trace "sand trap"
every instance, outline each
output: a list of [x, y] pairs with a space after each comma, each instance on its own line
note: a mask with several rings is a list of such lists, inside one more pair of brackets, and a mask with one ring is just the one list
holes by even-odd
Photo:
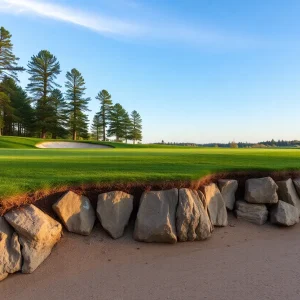
[[0, 283], [1, 300], [37, 299], [50, 300], [70, 299], [75, 300], [90, 299], [113, 300], [156, 300], [165, 299], [180, 300], [185, 299], [244, 300], [263, 299], [282, 300], [299, 300], [299, 277], [300, 263], [299, 256], [300, 238], [300, 224], [290, 228], [281, 228], [268, 224], [261, 226], [254, 225], [234, 218], [230, 216], [229, 220], [230, 226], [223, 228], [216, 228], [211, 239], [201, 242], [178, 243], [174, 245], [137, 243], [132, 238], [132, 226], [126, 230], [125, 236], [117, 240], [112, 240], [97, 223], [91, 235], [86, 237], [66, 232], [64, 236], [49, 256], [33, 274], [28, 275], [22, 274], [9, 275], [7, 279]]
[[45, 148], [60, 149], [69, 148], [76, 149], [74, 148], [86, 149], [105, 148], [111, 148], [111, 147], [103, 145], [86, 143], [76, 142], [42, 142], [44, 143], [37, 144], [36, 147], [39, 148]]

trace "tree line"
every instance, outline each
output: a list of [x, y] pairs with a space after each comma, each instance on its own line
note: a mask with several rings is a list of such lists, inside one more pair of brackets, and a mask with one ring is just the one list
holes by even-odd
[[[113, 104], [111, 96], [107, 90], [101, 90], [96, 97], [99, 102], [99, 110], [92, 119], [91, 132], [89, 132], [89, 122], [87, 112], [90, 111], [88, 105], [92, 98], [86, 97], [86, 90], [85, 81], [81, 73], [75, 67], [66, 73], [65, 93], [62, 93], [61, 88], [57, 81], [57, 77], [61, 72], [60, 64], [56, 57], [47, 50], [41, 50], [37, 55], [33, 55], [25, 68], [18, 65], [18, 58], [14, 55], [11, 34], [2, 26], [0, 32], [0, 135], [37, 136], [44, 138], [70, 138], [74, 140], [81, 139], [92, 139], [105, 141], [112, 137], [117, 141], [126, 141], [131, 140], [135, 143], [142, 140], [142, 120], [140, 114], [135, 110], [129, 114], [120, 103]], [[28, 71], [29, 77], [29, 82], [25, 90], [18, 83], [18, 72]]]
[[300, 141], [296, 140], [288, 141], [280, 140], [276, 141], [273, 139], [270, 141], [264, 141], [256, 143], [241, 142], [237, 142], [221, 143], [216, 143], [198, 144], [198, 146], [205, 147], [210, 147], [231, 148], [256, 148], [277, 147], [300, 147]]

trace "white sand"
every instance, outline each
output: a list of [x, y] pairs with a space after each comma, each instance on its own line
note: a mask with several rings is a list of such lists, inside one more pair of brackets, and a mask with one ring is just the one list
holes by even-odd
[[90, 236], [86, 237], [67, 233], [55, 248], [50, 256], [34, 273], [29, 275], [19, 274], [11, 275], [0, 284], [0, 300], [29, 300], [33, 299], [54, 300], [68, 299], [77, 300], [87, 299], [116, 300], [153, 300], [164, 299], [180, 300], [184, 299], [245, 300], [262, 299], [283, 300], [300, 300], [300, 287], [299, 283], [300, 269], [299, 249], [300, 245], [300, 224], [290, 228], [280, 228], [267, 224], [260, 227], [231, 217], [229, 222], [236, 227], [216, 228], [212, 238], [203, 242], [178, 243], [174, 245], [138, 243], [132, 240], [132, 228], [128, 229], [124, 237], [114, 241], [97, 225]]
[[93, 144], [89, 143], [73, 142], [43, 142], [36, 145], [37, 148], [51, 148], [55, 149], [70, 148], [79, 148], [83, 149], [83, 148], [87, 149], [96, 148], [111, 148], [111, 147], [103, 145]]

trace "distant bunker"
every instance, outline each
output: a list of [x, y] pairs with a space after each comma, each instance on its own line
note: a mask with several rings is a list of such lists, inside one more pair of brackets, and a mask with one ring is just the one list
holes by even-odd
[[87, 143], [79, 142], [44, 142], [36, 145], [37, 148], [57, 149], [87, 149], [112, 148], [112, 147], [104, 145]]

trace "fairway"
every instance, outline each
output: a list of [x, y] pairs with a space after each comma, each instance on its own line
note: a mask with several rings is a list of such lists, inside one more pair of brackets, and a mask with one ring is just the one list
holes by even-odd
[[38, 190], [50, 189], [68, 185], [76, 185], [96, 183], [117, 183], [162, 182], [166, 180], [195, 180], [207, 175], [225, 171], [267, 171], [300, 170], [300, 151], [296, 149], [232, 149], [210, 148], [196, 148], [159, 146], [147, 147], [147, 145], [139, 146], [120, 144], [112, 144], [117, 148], [103, 149], [35, 149], [34, 145], [42, 140], [36, 139], [0, 138], [0, 146], [4, 139], [7, 146], [10, 141], [13, 146], [18, 147], [19, 142], [24, 149], [0, 149], [0, 195], [1, 199], [13, 196], [20, 195]]

